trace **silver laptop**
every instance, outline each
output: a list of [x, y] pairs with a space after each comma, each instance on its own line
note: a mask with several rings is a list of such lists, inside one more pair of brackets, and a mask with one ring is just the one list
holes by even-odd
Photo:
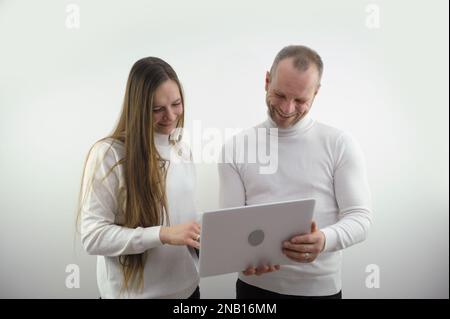
[[310, 233], [311, 224], [315, 205], [315, 199], [295, 200], [217, 210], [203, 213], [200, 243], [199, 272], [202, 277], [242, 271], [250, 266], [295, 264], [295, 262], [286, 257], [282, 252], [282, 242], [289, 239], [294, 235]]

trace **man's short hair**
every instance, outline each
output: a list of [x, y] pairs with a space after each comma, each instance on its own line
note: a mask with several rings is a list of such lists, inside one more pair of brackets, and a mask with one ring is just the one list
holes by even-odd
[[293, 58], [293, 63], [294, 67], [300, 71], [305, 71], [309, 68], [311, 64], [315, 65], [318, 71], [319, 75], [319, 83], [322, 76], [323, 70], [323, 63], [321, 58], [317, 52], [305, 46], [299, 45], [291, 45], [285, 47], [277, 54], [270, 70], [270, 75], [274, 74], [279, 62], [287, 58]]

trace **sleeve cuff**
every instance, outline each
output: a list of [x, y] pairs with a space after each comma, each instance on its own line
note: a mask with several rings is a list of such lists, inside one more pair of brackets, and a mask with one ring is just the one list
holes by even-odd
[[149, 249], [160, 246], [164, 245], [163, 244], [160, 239], [160, 232], [161, 226], [152, 226], [154, 227], [150, 227], [144, 228], [144, 229], [142, 237], [142, 243], [146, 250]]
[[329, 227], [327, 227], [323, 229], [320, 230], [324, 233], [325, 237], [325, 244], [324, 248], [322, 252], [330, 252], [338, 250], [336, 249], [338, 241], [338, 237], [336, 232], [333, 228]]

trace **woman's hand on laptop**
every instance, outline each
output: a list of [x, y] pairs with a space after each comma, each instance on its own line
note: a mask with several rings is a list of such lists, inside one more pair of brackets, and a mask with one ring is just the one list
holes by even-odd
[[244, 271], [242, 273], [247, 276], [252, 275], [256, 275], [258, 276], [263, 274], [268, 273], [279, 270], [280, 269], [280, 265], [264, 265], [266, 266], [250, 267], [249, 267]]
[[196, 222], [187, 222], [189, 223], [180, 224], [168, 227], [162, 226], [160, 229], [160, 239], [163, 244], [178, 245], [187, 245], [198, 249], [200, 246], [199, 242], [200, 236], [200, 225]]

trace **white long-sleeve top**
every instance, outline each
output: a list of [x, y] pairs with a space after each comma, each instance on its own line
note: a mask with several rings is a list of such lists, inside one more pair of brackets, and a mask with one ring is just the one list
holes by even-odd
[[[124, 156], [124, 146], [121, 142], [108, 139], [97, 143], [93, 148], [87, 161], [82, 190], [82, 194], [86, 194], [81, 206], [81, 240], [86, 251], [92, 255], [97, 255], [97, 283], [102, 298], [187, 298], [193, 293], [199, 283], [199, 279], [193, 254], [187, 246], [163, 245], [159, 236], [161, 226], [129, 228], [119, 225], [123, 217], [120, 212], [118, 198], [120, 189], [124, 188], [124, 171], [122, 165], [116, 166], [108, 176], [107, 172]], [[185, 153], [175, 161], [171, 161], [167, 173], [166, 188], [169, 216], [171, 225], [197, 220], [194, 202], [195, 174], [195, 167]], [[144, 283], [142, 292], [128, 291], [120, 293], [123, 281], [123, 273], [118, 256], [132, 254], [139, 254], [147, 251], [147, 256], [144, 271]], [[169, 143], [169, 135], [156, 134], [155, 141], [158, 150], [163, 158], [169, 159], [177, 154]]]
[[[326, 241], [324, 250], [314, 262], [280, 266], [281, 270], [259, 276], [244, 276], [241, 272], [238, 277], [247, 283], [260, 288], [283, 294], [311, 296], [322, 296], [336, 294], [341, 290], [341, 250], [364, 240], [372, 222], [370, 196], [363, 155], [359, 146], [349, 134], [334, 128], [316, 122], [307, 114], [303, 119], [290, 128], [284, 129], [278, 128], [278, 133], [270, 131], [277, 126], [270, 117], [262, 124], [242, 132], [226, 143], [222, 151], [223, 160], [219, 166], [220, 188], [220, 199], [222, 208], [306, 198], [316, 198], [314, 218], [319, 228], [325, 235]], [[257, 160], [255, 164], [248, 161], [253, 157], [247, 153], [256, 151], [243, 136], [256, 136], [256, 145], [261, 149], [269, 151], [270, 136], [278, 141], [278, 166], [263, 173], [270, 165]], [[266, 132], [265, 139], [258, 135], [262, 128]]]

